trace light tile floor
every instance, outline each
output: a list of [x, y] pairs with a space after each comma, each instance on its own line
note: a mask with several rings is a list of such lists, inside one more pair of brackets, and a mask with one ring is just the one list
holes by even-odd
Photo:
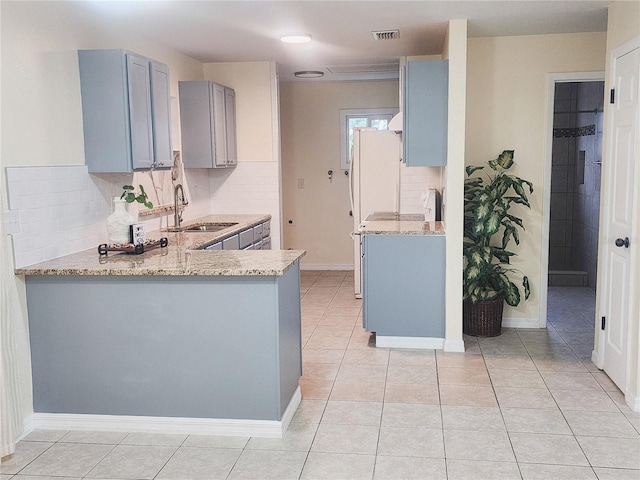
[[467, 350], [464, 354], [372, 348], [370, 335], [361, 328], [361, 302], [352, 297], [352, 274], [345, 272], [302, 272], [303, 345], [304, 375], [301, 384], [304, 399], [284, 439], [43, 431], [35, 431], [20, 443], [14, 457], [3, 463], [1, 480], [95, 479], [230, 479], [284, 480], [289, 479], [421, 479], [553, 479], [640, 479], [640, 414], [630, 411], [614, 384], [590, 362], [593, 332], [594, 294], [586, 288], [556, 287], [549, 291], [549, 328], [545, 330], [504, 330], [499, 338], [465, 338]]

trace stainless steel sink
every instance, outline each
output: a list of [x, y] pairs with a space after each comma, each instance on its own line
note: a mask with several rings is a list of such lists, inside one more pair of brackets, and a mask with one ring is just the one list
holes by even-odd
[[225, 222], [211, 222], [209, 223], [205, 223], [195, 226], [185, 227], [183, 231], [188, 232], [214, 232], [219, 231], [236, 225], [239, 223]]

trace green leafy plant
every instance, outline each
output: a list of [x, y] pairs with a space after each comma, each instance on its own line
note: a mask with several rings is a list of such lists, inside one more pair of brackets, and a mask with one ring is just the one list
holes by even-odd
[[149, 200], [147, 195], [142, 185], [139, 185], [140, 192], [135, 194], [133, 185], [123, 185], [123, 192], [120, 198], [125, 200], [128, 203], [132, 203], [136, 201], [144, 206], [149, 209], [153, 208], [153, 203]]
[[[529, 299], [530, 289], [528, 277], [518, 270], [510, 266], [510, 258], [516, 254], [507, 249], [512, 241], [519, 245], [519, 230], [524, 230], [523, 220], [509, 213], [510, 208], [515, 204], [531, 208], [525, 189], [533, 194], [533, 183], [506, 172], [513, 166], [514, 150], [504, 150], [496, 159], [486, 162], [489, 168], [486, 172], [484, 166], [467, 166], [464, 190], [464, 241], [463, 245], [464, 263], [463, 300], [474, 302], [501, 299], [511, 306], [516, 306], [520, 303], [521, 297], [519, 288], [509, 277], [515, 275], [521, 277], [525, 298]], [[472, 176], [477, 173], [483, 173], [483, 176]]]

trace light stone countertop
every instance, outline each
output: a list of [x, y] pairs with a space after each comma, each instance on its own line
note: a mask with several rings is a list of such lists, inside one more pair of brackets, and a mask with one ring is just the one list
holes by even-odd
[[361, 223], [360, 230], [360, 234], [391, 235], [445, 235], [445, 230], [443, 222], [439, 221], [431, 221], [403, 220], [401, 215], [399, 220], [366, 220]]
[[68, 255], [15, 270], [15, 275], [74, 275], [97, 276], [104, 275], [211, 276], [281, 276], [307, 253], [303, 250], [238, 250], [206, 251], [197, 249], [231, 235], [250, 226], [259, 224], [270, 219], [270, 215], [211, 215], [191, 221], [185, 221], [183, 226], [197, 225], [208, 222], [237, 222], [239, 224], [217, 232], [201, 232], [175, 233], [163, 231], [149, 232], [148, 237], [156, 240], [165, 236], [169, 243], [167, 247], [150, 250], [138, 255], [119, 252], [110, 252], [106, 255], [100, 256], [96, 248]]

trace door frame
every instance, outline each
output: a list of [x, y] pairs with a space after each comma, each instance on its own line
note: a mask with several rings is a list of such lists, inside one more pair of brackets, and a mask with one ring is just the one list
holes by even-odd
[[547, 75], [547, 93], [545, 159], [542, 192], [543, 192], [542, 207], [542, 226], [541, 231], [542, 237], [541, 260], [540, 282], [538, 290], [540, 299], [539, 318], [538, 324], [539, 328], [547, 328], [548, 298], [548, 275], [550, 220], [551, 185], [553, 139], [555, 88], [556, 83], [566, 83], [600, 81], [605, 81], [605, 71], [600, 71], [587, 72], [553, 73]]
[[[626, 378], [624, 395], [626, 403], [635, 411], [640, 411], [640, 392], [633, 392], [640, 382], [640, 371], [636, 368], [637, 379], [631, 379], [632, 365], [639, 361], [637, 349], [640, 345], [640, 337], [638, 336], [640, 308], [640, 295], [633, 295], [640, 285], [640, 269], [637, 265], [640, 261], [640, 255], [637, 244], [640, 237], [640, 222], [636, 221], [632, 226], [631, 238], [635, 240], [636, 247], [631, 251], [629, 291], [630, 295], [629, 316], [627, 328], [627, 343]], [[609, 102], [605, 102], [605, 129], [603, 146], [605, 150], [603, 157], [603, 187], [601, 203], [606, 206], [610, 200], [609, 179], [611, 168], [612, 119]], [[609, 53], [608, 62], [610, 71], [605, 86], [605, 93], [613, 87], [616, 60], [640, 47], [640, 36], [635, 38], [614, 49]], [[603, 246], [609, 229], [608, 225], [607, 208], [601, 209], [598, 256], [598, 270], [606, 274], [606, 260]], [[605, 332], [596, 326], [596, 342], [592, 356], [593, 363], [600, 369], [604, 368], [605, 350]], [[600, 282], [596, 294], [596, 307], [597, 317], [607, 315], [604, 286]], [[637, 219], [640, 214], [640, 188], [636, 183], [631, 191], [633, 208], [632, 217]], [[635, 173], [640, 172], [640, 152], [636, 152]], [[640, 117], [640, 105], [638, 114]]]

